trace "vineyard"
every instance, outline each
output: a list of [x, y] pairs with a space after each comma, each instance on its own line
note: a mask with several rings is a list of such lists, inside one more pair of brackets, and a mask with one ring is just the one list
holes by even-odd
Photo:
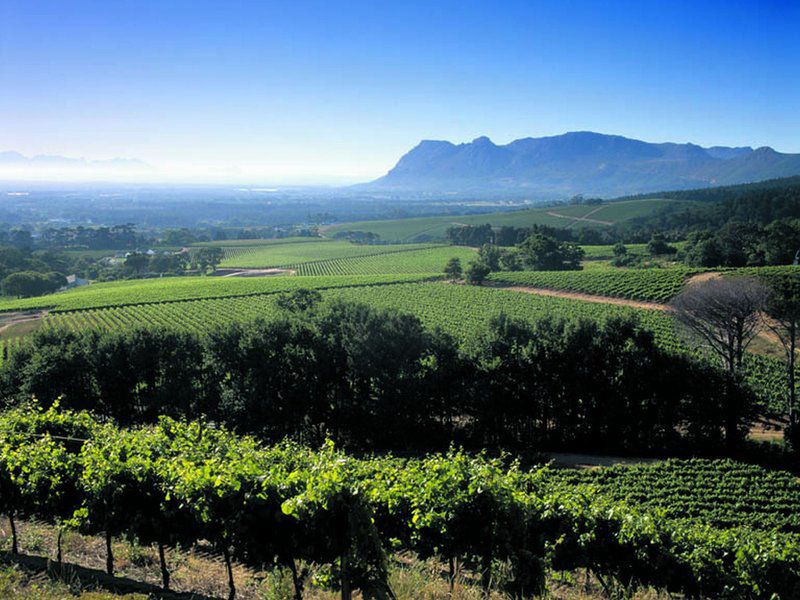
[[644, 509], [662, 511], [668, 518], [703, 522], [719, 528], [744, 527], [800, 533], [800, 482], [792, 474], [782, 471], [768, 471], [760, 467], [724, 460], [673, 460], [631, 467], [615, 467], [598, 470], [555, 470], [551, 476], [553, 481], [567, 486], [588, 485], [604, 496]]
[[[29, 517], [106, 538], [106, 570], [115, 573], [111, 539], [122, 536], [159, 547], [163, 587], [170, 586], [170, 567], [163, 548], [208, 540], [227, 564], [230, 598], [236, 596], [232, 562], [287, 569], [293, 574], [294, 598], [302, 598], [306, 585], [297, 567], [298, 560], [331, 566], [332, 579], [326, 585], [340, 590], [346, 600], [357, 589], [367, 598], [391, 598], [386, 569], [389, 551], [409, 552], [450, 564], [450, 582], [459, 564], [476, 570], [484, 586], [520, 597], [542, 592], [547, 572], [589, 570], [609, 593], [646, 586], [693, 597], [736, 598], [794, 598], [800, 588], [800, 539], [765, 526], [764, 532], [743, 526], [752, 521], [747, 506], [726, 501], [726, 520], [705, 511], [718, 524], [674, 519], [663, 511], [634, 508], [614, 497], [614, 470], [610, 479], [608, 496], [589, 481], [572, 485], [546, 467], [526, 472], [513, 462], [455, 451], [418, 458], [353, 458], [327, 444], [318, 451], [288, 443], [271, 447], [200, 422], [180, 423], [163, 417], [156, 426], [127, 430], [100, 423], [88, 414], [32, 407], [9, 410], [0, 417], [0, 502], [12, 521]], [[708, 503], [725, 490], [741, 490], [748, 480], [759, 493], [787, 511], [797, 506], [797, 491], [783, 477], [727, 461], [692, 462], [691, 477], [709, 476], [714, 485], [705, 494]], [[649, 479], [650, 493], [679, 517], [705, 492], [696, 489], [687, 500], [676, 494], [670, 478], [680, 463], [668, 463], [664, 472], [648, 466], [632, 471], [631, 482]]]
[[[397, 276], [307, 277], [229, 280], [245, 283], [252, 281], [271, 285], [262, 291], [228, 297], [166, 302], [151, 301], [127, 306], [109, 306], [88, 310], [57, 310], [50, 312], [43, 322], [43, 327], [64, 327], [71, 330], [88, 329], [112, 330], [145, 326], [159, 326], [195, 333], [204, 333], [228, 324], [269, 317], [275, 314], [274, 297], [281, 292], [307, 287], [320, 288], [324, 300], [338, 299], [366, 304], [380, 308], [393, 308], [418, 316], [426, 327], [444, 329], [466, 345], [483, 331], [492, 318], [502, 314], [532, 322], [547, 316], [569, 319], [588, 319], [601, 322], [613, 317], [634, 315], [643, 326], [652, 331], [662, 347], [678, 352], [693, 352], [678, 330], [672, 317], [662, 312], [561, 298], [531, 295], [491, 288], [416, 281], [422, 276], [407, 276], [408, 282], [397, 282]], [[768, 414], [779, 414], [785, 409], [783, 368], [778, 360], [748, 354], [746, 361], [747, 376]], [[17, 338], [6, 341], [0, 357], [7, 356], [21, 341]]]
[[181, 277], [123, 281], [96, 284], [46, 296], [24, 299], [7, 299], [0, 302], [0, 312], [20, 310], [48, 309], [53, 312], [84, 310], [105, 307], [241, 296], [269, 294], [303, 288], [322, 288], [355, 285], [367, 285], [425, 279], [424, 275], [380, 275], [337, 277], [260, 277], [246, 278], [224, 277]]
[[383, 245], [363, 245], [342, 241], [319, 239], [320, 240], [283, 244], [258, 245], [239, 247], [224, 247], [224, 260], [219, 265], [224, 268], [292, 268], [303, 263], [372, 256], [402, 252], [408, 252], [435, 247], [429, 244]]
[[472, 249], [454, 246], [441, 246], [417, 250], [401, 251], [361, 257], [339, 258], [326, 260], [306, 262], [287, 266], [299, 275], [317, 276], [326, 275], [387, 274], [402, 274], [425, 273], [438, 274], [442, 273], [445, 265], [450, 258], [459, 258], [463, 265], [476, 258], [476, 253]]
[[277, 286], [267, 291], [236, 297], [205, 299], [189, 299], [179, 302], [142, 302], [137, 305], [109, 306], [93, 310], [53, 311], [45, 319], [46, 325], [80, 329], [87, 326], [113, 327], [167, 323], [172, 327], [197, 332], [208, 331], [225, 323], [269, 316], [274, 309], [272, 294], [308, 286], [320, 289], [325, 300], [339, 299], [358, 302], [381, 308], [394, 308], [417, 315], [427, 327], [440, 327], [466, 342], [483, 329], [491, 318], [502, 313], [532, 322], [547, 315], [604, 320], [610, 317], [634, 314], [649, 328], [653, 330], [663, 345], [674, 348], [680, 346], [671, 317], [660, 313], [617, 306], [558, 298], [526, 295], [515, 292], [482, 287], [420, 282], [394, 283], [387, 278], [354, 277], [306, 278], [271, 278], [269, 281], [301, 282], [305, 279], [305, 285]]
[[[447, 228], [455, 226], [492, 224], [495, 228], [507, 225], [518, 227], [526, 227], [534, 225], [545, 225], [553, 227], [564, 227], [572, 222], [577, 227], [596, 227], [603, 228], [608, 226], [588, 221], [570, 221], [592, 211], [597, 207], [564, 205], [552, 207], [454, 216], [440, 216], [355, 222], [338, 224], [324, 228], [326, 234], [333, 234], [343, 231], [371, 232], [379, 235], [381, 240], [396, 242], [444, 240]], [[608, 221], [619, 222], [650, 214], [670, 204], [677, 204], [675, 200], [661, 199], [608, 202], [596, 215], [597, 219]], [[564, 216], [556, 216], [550, 213], [556, 213]]]
[[687, 278], [699, 270], [679, 267], [665, 269], [604, 269], [581, 271], [526, 271], [493, 273], [489, 279], [505, 284], [557, 290], [571, 291], [589, 294], [658, 302], [667, 302], [680, 292]]

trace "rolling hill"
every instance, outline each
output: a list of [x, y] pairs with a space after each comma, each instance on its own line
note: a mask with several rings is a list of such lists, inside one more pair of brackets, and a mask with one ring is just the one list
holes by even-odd
[[330, 237], [339, 232], [352, 231], [372, 232], [378, 235], [383, 242], [424, 242], [442, 240], [448, 227], [463, 225], [482, 225], [488, 223], [497, 227], [506, 225], [520, 227], [543, 225], [562, 228], [585, 227], [606, 228], [618, 223], [649, 215], [667, 206], [683, 202], [677, 200], [648, 198], [604, 203], [600, 205], [560, 205], [531, 209], [456, 216], [451, 215], [414, 218], [354, 222], [338, 224], [323, 228], [323, 233]]

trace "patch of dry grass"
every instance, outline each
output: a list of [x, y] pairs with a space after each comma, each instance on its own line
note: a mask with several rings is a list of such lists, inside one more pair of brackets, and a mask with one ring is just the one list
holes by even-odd
[[[7, 553], [10, 549], [9, 527], [4, 516], [0, 522], [0, 551], [6, 555], [6, 565], [0, 567], [0, 599], [63, 600], [77, 598], [81, 600], [142, 600], [160, 597], [160, 569], [156, 549], [117, 539], [113, 545], [116, 566], [115, 579], [111, 580], [103, 575], [105, 564], [105, 547], [102, 538], [66, 532], [63, 538], [64, 565], [59, 571], [51, 562], [48, 568], [37, 568], [28, 561], [16, 565]], [[492, 590], [487, 599], [478, 583], [478, 575], [467, 570], [459, 571], [451, 595], [446, 566], [435, 560], [421, 560], [403, 553], [393, 557], [390, 575], [390, 585], [398, 600], [503, 600], [506, 596], [498, 589]], [[167, 559], [172, 573], [171, 588], [195, 598], [228, 598], [227, 578], [223, 561], [207, 546], [200, 545], [190, 549], [169, 549]], [[293, 589], [290, 574], [285, 571], [258, 571], [236, 563], [233, 571], [240, 600], [293, 600]], [[597, 600], [605, 597], [597, 581], [583, 573], [560, 573], [550, 577], [545, 597], [557, 600]], [[35, 522], [22, 522], [17, 524], [21, 555], [56, 558], [56, 531], [52, 526]], [[301, 565], [307, 572], [304, 599], [309, 600], [339, 600], [339, 592], [316, 585], [325, 569], [315, 565]], [[661, 597], [656, 591], [646, 590], [624, 596], [635, 600], [654, 600]], [[113, 586], [133, 592], [125, 595], [109, 591]], [[503, 569], [501, 565], [497, 573], [503, 578]]]

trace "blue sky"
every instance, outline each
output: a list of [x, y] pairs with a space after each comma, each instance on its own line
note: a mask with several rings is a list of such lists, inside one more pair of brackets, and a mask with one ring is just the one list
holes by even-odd
[[573, 130], [591, 130], [655, 141], [690, 141], [705, 145], [770, 145], [781, 151], [800, 152], [800, 3], [760, 1], [504, 2], [443, 1], [351, 2], [128, 1], [0, 0], [0, 150], [105, 158], [120, 156], [140, 158], [179, 178], [321, 181], [357, 180], [379, 176], [422, 138], [463, 142], [484, 134], [501, 144], [525, 136], [551, 135]]

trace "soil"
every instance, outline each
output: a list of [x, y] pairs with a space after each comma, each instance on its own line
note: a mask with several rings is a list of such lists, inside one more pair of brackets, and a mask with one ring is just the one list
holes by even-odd
[[553, 461], [556, 466], [584, 469], [590, 469], [620, 465], [629, 466], [656, 462], [658, 459], [638, 457], [624, 457], [604, 455], [596, 455], [573, 453], [548, 453], [547, 456]]
[[694, 275], [689, 278], [686, 283], [688, 285], [698, 284], [703, 282], [721, 277], [721, 273], [717, 272], [709, 271], [710, 272], [705, 272]]
[[28, 333], [38, 328], [42, 318], [48, 314], [46, 310], [37, 311], [13, 312], [0, 314], [0, 338], [10, 337], [14, 337]]
[[571, 292], [560, 290], [556, 290], [523, 286], [495, 286], [502, 289], [519, 292], [553, 297], [557, 297], [599, 303], [609, 304], [650, 310], [666, 311], [670, 309], [667, 305], [651, 302], [633, 300], [606, 296], [594, 295], [577, 292]]
[[225, 277], [267, 277], [289, 275], [295, 275], [297, 271], [290, 269], [279, 269], [275, 268], [265, 269], [256, 269], [252, 268], [234, 269], [231, 268], [227, 269], [217, 269], [213, 274], [214, 276]]

